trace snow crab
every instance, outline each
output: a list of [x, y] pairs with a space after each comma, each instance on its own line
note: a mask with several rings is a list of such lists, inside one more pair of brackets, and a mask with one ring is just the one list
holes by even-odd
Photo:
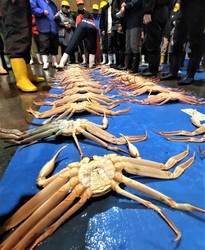
[[104, 130], [108, 127], [108, 123], [105, 116], [103, 119], [103, 125], [99, 125], [95, 123], [89, 121], [85, 119], [69, 120], [70, 121], [64, 120], [60, 120], [54, 121], [50, 123], [41, 125], [40, 127], [29, 130], [22, 132], [18, 130], [14, 129], [0, 129], [0, 140], [5, 140], [3, 141], [9, 142], [15, 145], [28, 145], [33, 144], [39, 141], [46, 141], [57, 138], [59, 136], [65, 136], [67, 137], [72, 136], [79, 152], [82, 158], [84, 157], [82, 150], [80, 146], [76, 135], [81, 134], [87, 138], [94, 141], [107, 149], [120, 152], [129, 153], [120, 148], [110, 146], [108, 143], [119, 145], [123, 145], [129, 142], [136, 142], [146, 140], [147, 134], [140, 136], [123, 136], [118, 138]]
[[[55, 161], [62, 149], [62, 147], [56, 154], [41, 170], [37, 180], [37, 184], [44, 188], [29, 200], [0, 227], [0, 234], [17, 227], [9, 237], [2, 242], [0, 246], [0, 250], [13, 249], [25, 249], [28, 247], [33, 250], [37, 245], [54, 232], [92, 197], [102, 196], [112, 190], [114, 190], [121, 195], [134, 200], [151, 209], [161, 216], [177, 236], [176, 240], [181, 239], [181, 232], [161, 209], [156, 205], [151, 202], [129, 192], [120, 187], [120, 182], [149, 196], [169, 206], [174, 209], [196, 212], [205, 213], [205, 210], [190, 204], [177, 203], [171, 198], [160, 192], [126, 176], [122, 172], [123, 170], [130, 174], [134, 175], [147, 176], [162, 179], [173, 179], [177, 178], [194, 162], [195, 153], [184, 162], [178, 165], [177, 164], [189, 154], [189, 148], [179, 154], [171, 157], [165, 164], [139, 158], [131, 158], [114, 154], [110, 154], [102, 156], [97, 156], [87, 157], [78, 162], [74, 162], [68, 165], [58, 173], [48, 178], [47, 177], [53, 170], [55, 166]], [[175, 166], [177, 165], [175, 169], [173, 173], [166, 171]]]
[[60, 115], [55, 119], [58, 120], [66, 117], [67, 120], [71, 118], [74, 114], [75, 113], [81, 113], [86, 111], [96, 115], [102, 116], [105, 115], [110, 116], [122, 114], [129, 112], [131, 110], [130, 108], [126, 108], [121, 110], [115, 111], [114, 111], [110, 109], [119, 105], [121, 101], [116, 101], [109, 107], [104, 106], [99, 104], [98, 102], [89, 100], [89, 101], [76, 102], [72, 103], [68, 103], [61, 106], [55, 106], [51, 109], [43, 112], [36, 111], [31, 108], [31, 107], [27, 109], [27, 112], [31, 113], [34, 117], [42, 119], [42, 118], [46, 118], [53, 117], [57, 115]]
[[[192, 115], [191, 120], [192, 124], [196, 126], [198, 128], [191, 132], [183, 130], [168, 132], [162, 132], [156, 131], [157, 133], [166, 137], [166, 139], [171, 140], [169, 141], [187, 142], [204, 142], [205, 140], [205, 123], [203, 124], [202, 125], [199, 119], [196, 114], [197, 114], [195, 109]], [[167, 137], [169, 136], [188, 136], [186, 137], [179, 138], [175, 137]], [[203, 134], [201, 138], [194, 138], [194, 136], [196, 136], [200, 135]]]
[[156, 95], [149, 95], [148, 98], [142, 100], [141, 103], [144, 104], [158, 105], [162, 105], [170, 101], [179, 101], [190, 104], [205, 105], [205, 102], [200, 102], [205, 99], [201, 98], [201, 99], [196, 98], [198, 97], [183, 94], [183, 93], [171, 91], [167, 93], [160, 93]]

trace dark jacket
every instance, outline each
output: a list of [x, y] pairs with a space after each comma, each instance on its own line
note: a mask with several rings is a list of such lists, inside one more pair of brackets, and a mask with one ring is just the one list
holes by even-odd
[[127, 0], [125, 10], [125, 24], [126, 29], [130, 29], [136, 27], [142, 27], [143, 25], [143, 13], [144, 15], [143, 6], [143, 0]]
[[[112, 9], [112, 30], [117, 30], [118, 28], [121, 24], [120, 20], [116, 15], [117, 11], [118, 13], [121, 7], [121, 3], [124, 1], [118, 0], [113, 0], [112, 5], [111, 3]], [[108, 21], [108, 9], [110, 5], [108, 2], [102, 9], [100, 23], [100, 28], [101, 32], [104, 31], [107, 33]]]
[[172, 8], [173, 10], [174, 5], [176, 2], [176, 0], [143, 0], [143, 4], [144, 14], [152, 14], [154, 12], [155, 8], [159, 7], [163, 5], [167, 5], [171, 11]]

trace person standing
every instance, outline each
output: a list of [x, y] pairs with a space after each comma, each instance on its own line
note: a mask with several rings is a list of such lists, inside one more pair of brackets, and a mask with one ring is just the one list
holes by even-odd
[[[112, 66], [117, 66], [119, 63], [119, 35], [121, 35], [122, 31], [122, 26], [120, 20], [116, 15], [119, 11], [121, 7], [122, 1], [120, 0], [108, 0], [108, 2], [102, 9], [101, 13], [100, 26], [102, 39], [105, 40], [105, 43], [107, 47], [108, 57], [108, 63], [105, 65]], [[103, 53], [104, 55], [104, 50]]]
[[39, 37], [39, 33], [36, 26], [36, 20], [34, 15], [32, 13], [32, 40], [31, 55], [31, 59], [30, 64], [34, 64], [33, 57], [36, 56], [37, 62], [42, 65], [43, 64], [40, 53], [39, 54], [40, 48]]
[[38, 32], [39, 30], [40, 52], [41, 56], [42, 54], [43, 65], [43, 69], [46, 70], [49, 68], [49, 55], [51, 55], [52, 61], [52, 65], [53, 67], [57, 67], [58, 63], [57, 64], [58, 46], [58, 31], [57, 24], [54, 20], [54, 15], [58, 12], [57, 7], [55, 3], [51, 0], [30, 0], [31, 4], [32, 13], [33, 13], [36, 19], [36, 24]]
[[54, 20], [57, 22], [58, 26], [58, 32], [59, 44], [61, 48], [61, 54], [62, 56], [65, 51], [65, 50], [69, 43], [73, 35], [73, 31], [75, 28], [75, 22], [71, 13], [70, 8], [70, 3], [64, 0], [61, 3], [61, 10], [57, 12], [58, 13], [54, 16]]
[[144, 42], [146, 43], [148, 52], [148, 67], [147, 71], [143, 72], [142, 76], [148, 77], [152, 76], [156, 76], [158, 73], [160, 61], [160, 48], [162, 40], [163, 31], [167, 23], [170, 14], [170, 10], [172, 10], [176, 1], [177, 0], [143, 0], [143, 4], [144, 12], [143, 21], [145, 25], [145, 38]]
[[126, 50], [125, 65], [122, 69], [126, 70], [130, 69], [129, 65], [133, 65], [131, 67], [130, 73], [137, 73], [138, 71], [139, 64], [141, 59], [140, 54], [141, 37], [143, 26], [143, 9], [142, 0], [126, 0], [128, 1], [122, 3], [120, 13], [124, 15], [125, 23], [125, 33], [126, 39], [125, 44]]
[[179, 79], [178, 85], [186, 85], [190, 84], [194, 82], [194, 76], [199, 66], [200, 62], [203, 52], [203, 34], [205, 26], [205, 15], [204, 17], [205, 9], [205, 0], [194, 0], [196, 1], [188, 0], [180, 0], [180, 8], [179, 13], [176, 19], [176, 24], [174, 32], [173, 43], [173, 51], [170, 55], [170, 70], [168, 74], [159, 78], [162, 80], [174, 80], [178, 79], [178, 72], [180, 68], [183, 56], [184, 50], [184, 44], [189, 41], [191, 51], [189, 55], [189, 59], [187, 71], [186, 76], [180, 80]]
[[32, 24], [32, 20], [31, 9], [29, 0], [0, 0], [0, 8], [2, 12], [3, 37], [4, 37], [5, 44], [4, 52], [9, 56], [12, 68], [16, 81], [16, 85], [21, 91], [26, 92], [33, 92], [38, 90], [36, 86], [32, 83], [36, 82], [40, 82], [46, 80], [42, 77], [38, 77], [34, 75], [29, 64], [30, 60], [30, 54], [32, 34], [31, 31]]

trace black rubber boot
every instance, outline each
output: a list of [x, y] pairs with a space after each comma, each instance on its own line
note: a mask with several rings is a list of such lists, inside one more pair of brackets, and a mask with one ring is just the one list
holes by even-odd
[[133, 56], [132, 69], [131, 67], [130, 73], [138, 73], [139, 66], [140, 60], [140, 53], [134, 53]]
[[131, 69], [132, 65], [132, 53], [126, 53], [125, 56], [125, 62], [124, 67], [118, 69], [123, 70], [127, 70]]
[[124, 67], [125, 59], [125, 53], [122, 51], [120, 51], [119, 54], [119, 64], [116, 68], [116, 69], [120, 69]]
[[178, 85], [188, 85], [193, 83], [194, 81], [194, 76], [199, 66], [201, 58], [190, 58], [188, 64], [187, 73], [185, 77], [178, 82]]
[[178, 80], [178, 72], [180, 68], [182, 59], [182, 57], [177, 56], [173, 54], [170, 54], [169, 60], [170, 62], [170, 69], [169, 73], [165, 75], [160, 77], [160, 80], [164, 81], [169, 80]]
[[160, 53], [155, 53], [157, 54], [149, 54], [148, 57], [148, 61], [149, 67], [148, 65], [148, 70], [143, 72], [142, 75], [143, 76], [147, 77], [156, 76], [158, 73], [159, 66], [160, 60]]

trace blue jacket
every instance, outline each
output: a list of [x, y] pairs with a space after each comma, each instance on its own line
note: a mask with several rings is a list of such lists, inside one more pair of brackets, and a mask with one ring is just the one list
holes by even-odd
[[[56, 35], [58, 34], [58, 30], [57, 25], [53, 18], [55, 14], [56, 14], [58, 10], [57, 7], [54, 2], [50, 0], [48, 3], [44, 0], [30, 0], [32, 12], [35, 16], [36, 20], [36, 25], [39, 32], [44, 33], [51, 33], [55, 35]], [[49, 15], [44, 15], [44, 10], [48, 10], [49, 11]]]

